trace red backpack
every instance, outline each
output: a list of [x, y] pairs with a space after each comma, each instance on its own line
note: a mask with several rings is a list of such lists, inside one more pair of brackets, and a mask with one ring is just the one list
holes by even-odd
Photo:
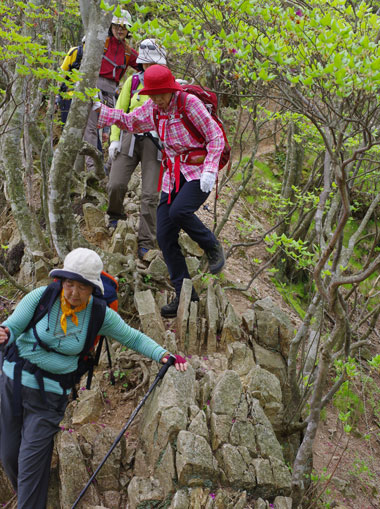
[[177, 104], [179, 113], [182, 114], [182, 120], [185, 126], [198, 142], [204, 142], [204, 137], [198, 130], [188, 117], [186, 111], [185, 105], [186, 101], [186, 95], [191, 94], [196, 96], [204, 103], [210, 114], [222, 130], [225, 144], [219, 163], [219, 171], [229, 162], [231, 149], [227, 139], [223, 124], [217, 114], [218, 99], [216, 94], [210, 90], [197, 85], [183, 84], [182, 87], [185, 93], [180, 93], [178, 97], [178, 102]]

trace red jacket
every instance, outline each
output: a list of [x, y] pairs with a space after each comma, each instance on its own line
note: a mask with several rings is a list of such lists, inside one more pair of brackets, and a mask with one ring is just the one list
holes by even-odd
[[126, 71], [126, 67], [130, 66], [138, 71], [139, 69], [136, 61], [138, 54], [135, 50], [130, 47], [123, 41], [118, 41], [115, 37], [111, 36], [106, 39], [104, 52], [100, 70], [99, 76], [112, 80], [118, 83]]

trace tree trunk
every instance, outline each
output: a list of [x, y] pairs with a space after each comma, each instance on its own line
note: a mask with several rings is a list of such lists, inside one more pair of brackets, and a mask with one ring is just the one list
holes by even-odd
[[[71, 204], [70, 193], [72, 181], [72, 174], [78, 152], [82, 146], [82, 140], [91, 106], [91, 102], [74, 97], [70, 109], [66, 124], [54, 154], [49, 179], [49, 218], [54, 245], [61, 259], [76, 245], [86, 243], [81, 237], [78, 226], [75, 221]], [[101, 62], [104, 45], [111, 19], [111, 13], [104, 15], [104, 11], [92, 2], [82, 0], [81, 5], [81, 10], [85, 9], [89, 22], [88, 30], [86, 34], [86, 43], [80, 70], [83, 74], [82, 81], [76, 85], [75, 90], [84, 94], [87, 88], [95, 88]]]
[[23, 106], [26, 78], [16, 78], [12, 90], [12, 94], [16, 104], [20, 105], [15, 110], [13, 102], [9, 103], [6, 108], [2, 117], [3, 122], [7, 124], [6, 130], [1, 139], [1, 151], [7, 187], [7, 192], [11, 205], [13, 216], [16, 222], [21, 236], [27, 248], [34, 257], [48, 252], [48, 247], [34, 212], [29, 208], [26, 199], [24, 183], [24, 178], [25, 174], [22, 161], [21, 145], [20, 141], [23, 136], [23, 126], [26, 121], [25, 116], [25, 110]]

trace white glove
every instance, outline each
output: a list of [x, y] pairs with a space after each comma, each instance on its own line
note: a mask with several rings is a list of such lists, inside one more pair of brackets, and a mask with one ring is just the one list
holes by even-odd
[[96, 101], [93, 103], [92, 110], [94, 111], [98, 111], [98, 110], [100, 111], [102, 103], [100, 101]]
[[200, 179], [200, 187], [203, 192], [207, 193], [211, 192], [212, 189], [215, 183], [217, 175], [216, 173], [207, 172], [203, 172]]
[[115, 140], [117, 141], [112, 141], [108, 149], [109, 157], [113, 160], [116, 158], [118, 153], [120, 153], [121, 149], [121, 141], [119, 140]]

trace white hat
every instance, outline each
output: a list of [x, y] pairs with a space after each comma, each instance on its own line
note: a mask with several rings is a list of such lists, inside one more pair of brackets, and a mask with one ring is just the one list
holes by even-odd
[[166, 65], [166, 51], [163, 47], [158, 46], [154, 39], [145, 39], [140, 43], [138, 56], [135, 63], [153, 63], [162, 65]]
[[112, 19], [112, 24], [116, 24], [126, 26], [127, 28], [131, 28], [132, 24], [132, 20], [131, 16], [129, 12], [121, 9], [120, 11], [122, 16], [118, 17], [114, 15]]
[[63, 269], [54, 269], [49, 274], [50, 277], [54, 277], [74, 280], [79, 281], [97, 288], [104, 294], [104, 289], [101, 277], [101, 273], [103, 269], [103, 263], [100, 257], [95, 251], [85, 248], [77, 248], [72, 251], [65, 257]]

